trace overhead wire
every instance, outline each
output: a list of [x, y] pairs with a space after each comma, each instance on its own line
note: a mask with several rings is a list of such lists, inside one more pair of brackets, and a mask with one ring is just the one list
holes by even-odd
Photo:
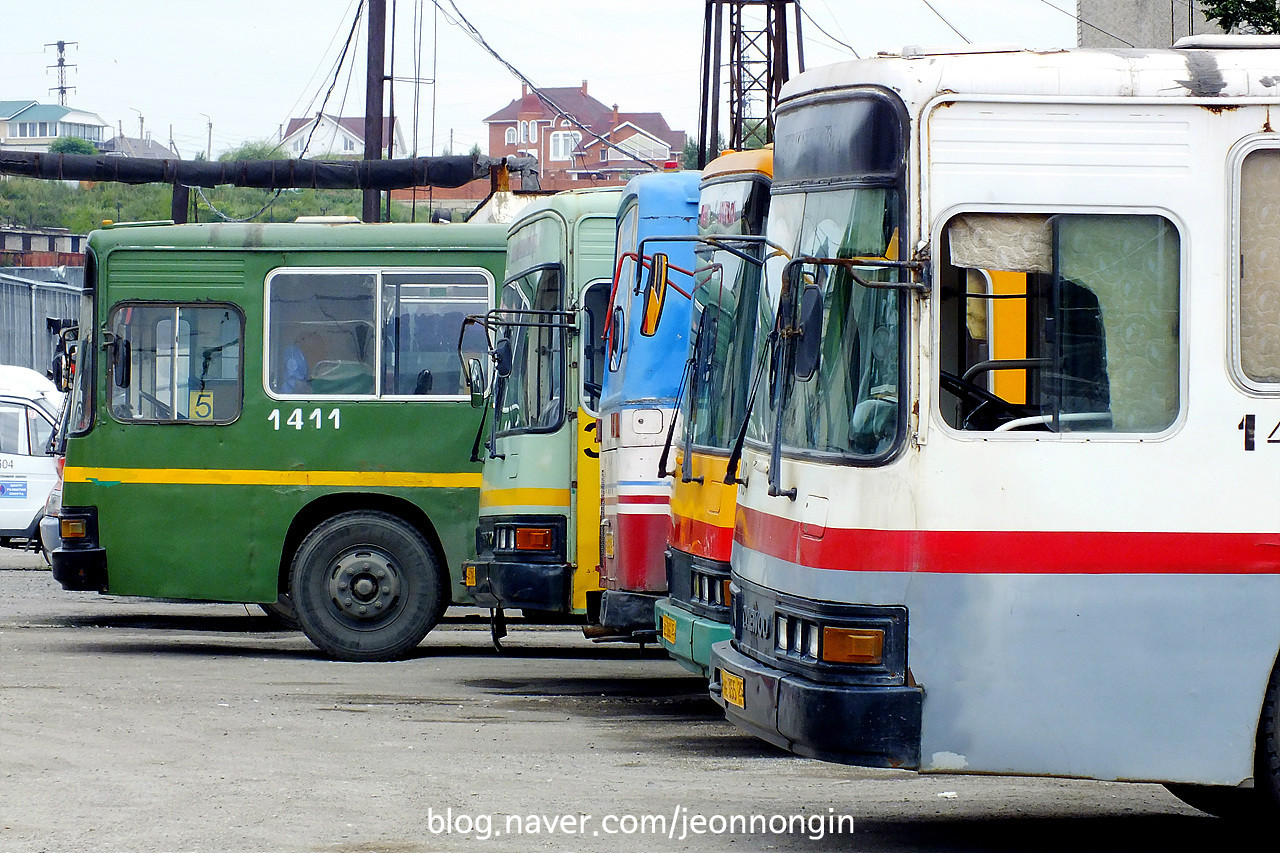
[[446, 20], [461, 28], [465, 34], [509, 71], [514, 76], [529, 87], [530, 91], [547, 107], [557, 113], [557, 117], [567, 120], [575, 127], [582, 130], [604, 146], [617, 151], [634, 161], [645, 165], [656, 171], [661, 171], [661, 166], [619, 146], [580, 122], [577, 118], [556, 103], [511, 63], [499, 54], [461, 12], [454, 0], [447, 0], [457, 21], [452, 20], [449, 12], [440, 5], [441, 0], [432, 0], [433, 4], [445, 15]]
[[1114, 39], [1131, 48], [1137, 46], [1113, 33], [1106, 30], [1084, 19], [1078, 15], [1060, 7], [1048, 0], [1040, 0], [1040, 2], [1059, 12], [1072, 18], [1082, 25], [1087, 26]]
[[921, 0], [921, 2], [933, 12], [941, 21], [967, 44], [973, 43], [951, 23], [939, 10], [935, 8], [929, 0]]
[[[852, 53], [855, 58], [861, 58], [856, 49], [849, 43], [838, 38], [825, 29], [803, 6], [798, 0], [796, 0], [796, 6], [804, 17], [820, 32], [837, 45], [843, 47]], [[829, 14], [831, 11], [829, 5], [827, 7]]]
[[[318, 128], [326, 106], [336, 86], [347, 56], [359, 30], [364, 8], [364, 0], [358, 0], [355, 15], [344, 46], [332, 72], [332, 78], [298, 158], [301, 159], [307, 152]], [[198, 195], [215, 215], [227, 222], [246, 222], [255, 220], [274, 205], [284, 190], [278, 188], [264, 205], [251, 215], [241, 218], [233, 217], [216, 207], [208, 197], [202, 187], [196, 187]], [[342, 106], [344, 106], [347, 92], [350, 86], [351, 70], [349, 69], [347, 86], [343, 97]], [[308, 107], [314, 103], [314, 97]], [[338, 116], [341, 117], [341, 105]], [[353, 61], [350, 69], [354, 69]]]

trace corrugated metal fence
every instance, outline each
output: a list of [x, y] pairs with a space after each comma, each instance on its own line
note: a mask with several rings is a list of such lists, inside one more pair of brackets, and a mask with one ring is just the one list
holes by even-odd
[[49, 327], [49, 320], [76, 319], [83, 280], [83, 267], [55, 267], [51, 268], [0, 268], [0, 364], [25, 366], [44, 374], [49, 369], [57, 337]]

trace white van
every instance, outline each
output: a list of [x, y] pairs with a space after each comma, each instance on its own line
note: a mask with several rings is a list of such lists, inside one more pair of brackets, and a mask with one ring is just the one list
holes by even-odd
[[0, 546], [35, 547], [39, 542], [38, 526], [47, 499], [57, 479], [56, 458], [48, 449], [65, 398], [46, 377], [35, 371], [24, 367], [0, 365]]

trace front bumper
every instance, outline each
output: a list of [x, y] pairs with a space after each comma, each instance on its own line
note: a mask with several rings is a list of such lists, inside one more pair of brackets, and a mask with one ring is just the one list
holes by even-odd
[[463, 562], [464, 577], [468, 591], [472, 594], [478, 606], [490, 608], [513, 608], [557, 612], [568, 612], [572, 567], [565, 563], [527, 563], [482, 559]]
[[656, 594], [610, 589], [604, 591], [601, 598], [599, 624], [618, 634], [630, 636], [639, 633], [647, 634], [652, 631], [655, 623], [654, 608], [660, 597]]
[[72, 548], [59, 545], [50, 551], [49, 556], [53, 577], [67, 591], [90, 591], [105, 592], [108, 587], [107, 562], [105, 549], [95, 545], [79, 546]]
[[714, 643], [732, 639], [732, 628], [729, 623], [694, 614], [669, 598], [664, 598], [655, 605], [655, 623], [659, 639], [664, 649], [678, 662], [687, 669], [704, 677], [710, 677], [711, 647]]
[[[709, 687], [712, 698], [725, 709], [727, 718], [736, 725], [777, 746], [803, 756], [853, 765], [919, 769], [923, 690], [914, 686], [824, 684], [764, 665], [734, 650], [731, 640], [712, 644], [710, 658], [711, 679]], [[726, 700], [724, 685], [726, 677], [741, 679], [742, 706]]]

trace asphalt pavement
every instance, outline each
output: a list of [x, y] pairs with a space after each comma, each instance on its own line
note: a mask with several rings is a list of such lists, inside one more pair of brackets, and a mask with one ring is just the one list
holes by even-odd
[[848, 767], [790, 756], [732, 728], [705, 694], [705, 683], [652, 649], [589, 643], [577, 628], [514, 626], [500, 655], [475, 611], [454, 611], [405, 662], [352, 664], [324, 660], [301, 634], [279, 630], [254, 607], [109, 597], [60, 590], [38, 554], [0, 551], [0, 851], [150, 851], [391, 853], [528, 850], [1081, 851], [1191, 851], [1231, 845], [1231, 828], [1180, 803], [1159, 786], [1069, 780], [942, 776]]

